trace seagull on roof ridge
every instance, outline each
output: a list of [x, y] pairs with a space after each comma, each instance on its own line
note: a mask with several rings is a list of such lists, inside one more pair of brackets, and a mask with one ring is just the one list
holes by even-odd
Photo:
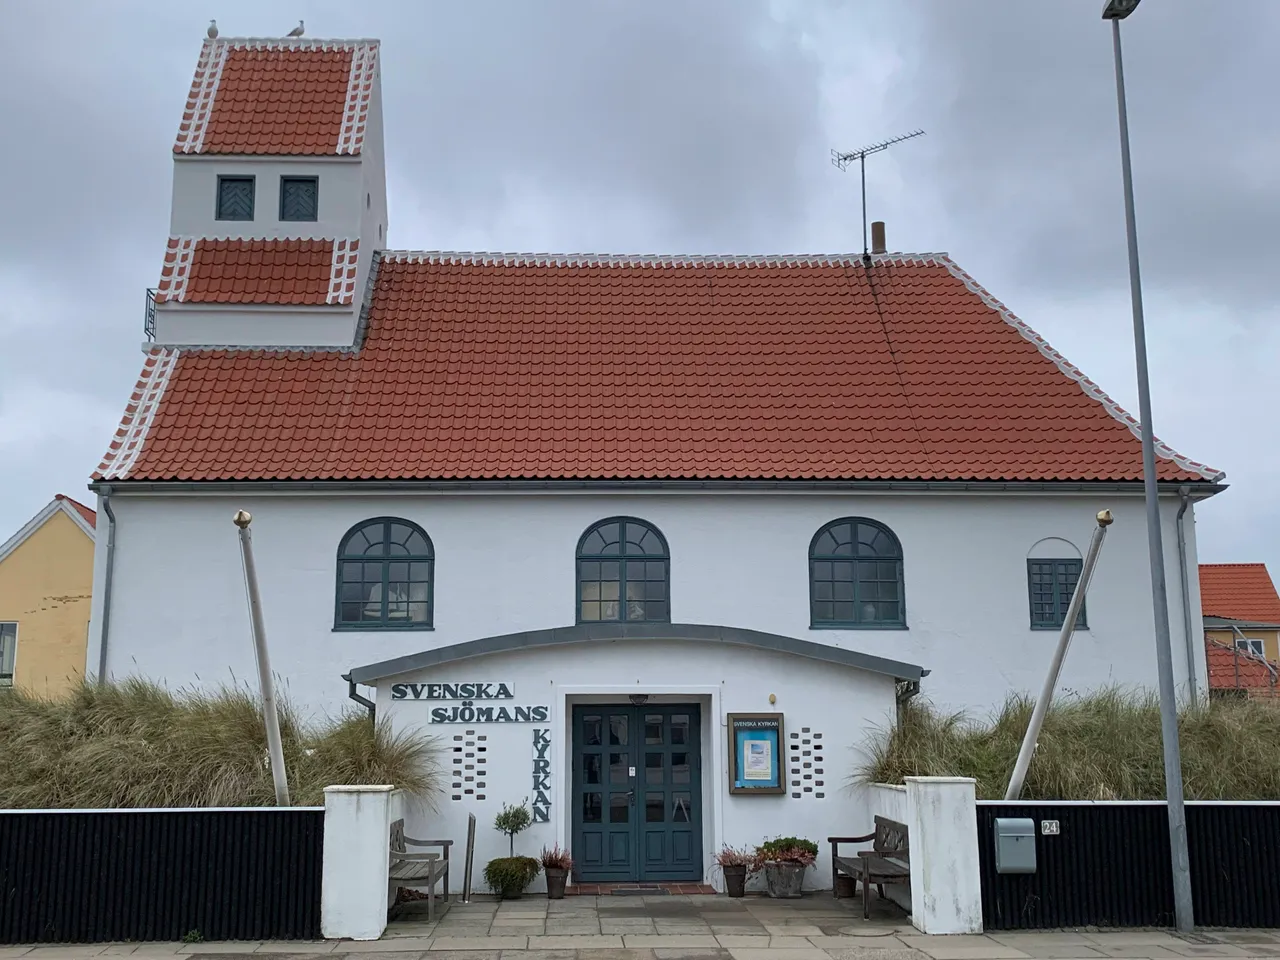
[[216, 21], [211, 19], [209, 27], [207, 29], [207, 35], [209, 39], [215, 39], [218, 37], [219, 33]]
[[297, 26], [286, 35], [289, 37], [301, 37], [304, 32], [304, 23], [301, 19]]

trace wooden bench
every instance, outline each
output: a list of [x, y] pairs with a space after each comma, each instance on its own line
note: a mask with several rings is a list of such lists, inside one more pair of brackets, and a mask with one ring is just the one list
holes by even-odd
[[[389, 881], [406, 886], [423, 886], [427, 887], [428, 922], [435, 922], [436, 883], [442, 878], [444, 882], [444, 897], [447, 904], [449, 893], [449, 856], [452, 840], [420, 840], [406, 836], [404, 832], [404, 820], [393, 821], [390, 831], [390, 842]], [[443, 852], [408, 853], [408, 846], [421, 847], [440, 847]]]
[[[830, 837], [833, 886], [833, 894], [839, 898], [838, 877], [842, 873], [861, 883], [864, 919], [869, 919], [870, 887], [875, 884], [879, 898], [884, 896], [883, 884], [910, 884], [908, 829], [906, 825], [880, 816], [874, 816], [875, 832], [864, 836], [850, 837]], [[873, 849], [860, 851], [853, 857], [841, 856], [840, 844], [859, 843], [872, 840]]]

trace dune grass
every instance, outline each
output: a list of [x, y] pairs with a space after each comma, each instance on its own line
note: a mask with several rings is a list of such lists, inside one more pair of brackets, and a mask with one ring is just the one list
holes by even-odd
[[[1165, 796], [1159, 707], [1156, 695], [1108, 689], [1085, 696], [1063, 697], [1050, 708], [1022, 793], [1025, 799], [1161, 799]], [[1011, 696], [994, 716], [985, 721], [936, 712], [926, 704], [910, 701], [895, 729], [880, 729], [865, 746], [869, 759], [854, 775], [855, 782], [901, 782], [905, 776], [974, 776], [979, 799], [1002, 799], [1034, 704], [1025, 696]], [[1226, 700], [1181, 712], [1179, 722], [1185, 792], [1187, 799], [1280, 800], [1280, 709], [1268, 702]]]
[[[255, 696], [245, 688], [225, 688], [215, 692], [171, 692], [149, 681], [131, 679], [102, 686], [86, 683], [62, 700], [43, 699], [12, 690], [0, 691], [0, 756], [4, 756], [0, 781], [0, 808], [62, 808], [268, 806], [276, 803], [267, 757], [265, 726]], [[384, 722], [375, 729], [364, 712], [313, 725], [302, 725], [286, 703], [281, 710], [281, 731], [293, 805], [322, 805], [325, 785], [392, 782], [430, 804], [444, 786], [435, 741], [422, 735], [394, 734]]]

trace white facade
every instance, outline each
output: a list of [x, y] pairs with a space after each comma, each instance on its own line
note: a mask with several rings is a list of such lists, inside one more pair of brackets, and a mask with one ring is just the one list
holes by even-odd
[[[671, 621], [748, 628], [921, 665], [932, 672], [922, 682], [922, 694], [943, 709], [990, 710], [1012, 691], [1038, 692], [1058, 633], [1030, 628], [1026, 561], [1049, 538], [1061, 538], [1083, 554], [1102, 506], [1115, 514], [1087, 602], [1088, 629], [1077, 632], [1062, 674], [1061, 691], [1081, 691], [1107, 684], [1154, 688], [1157, 682], [1141, 494], [1084, 495], [684, 493], [382, 493], [373, 494], [147, 495], [121, 492], [110, 496], [117, 523], [106, 668], [109, 675], [143, 674], [175, 687], [250, 680], [255, 670], [233, 512], [250, 510], [272, 662], [290, 699], [310, 712], [340, 710], [349, 703], [341, 675], [354, 667], [481, 638], [575, 623], [575, 549], [585, 528], [609, 516], [636, 516], [656, 526], [670, 544]], [[399, 516], [421, 525], [435, 545], [434, 629], [408, 631], [334, 631], [336, 554], [340, 538], [358, 522], [380, 516]], [[907, 629], [809, 629], [808, 552], [812, 535], [826, 522], [845, 516], [867, 516], [892, 528], [903, 547]], [[1175, 677], [1186, 691], [1187, 661], [1176, 560], [1175, 497], [1164, 504]], [[98, 672], [107, 551], [97, 554], [88, 672]], [[1194, 528], [1190, 510], [1187, 523], [1192, 610], [1199, 607]], [[1195, 670], [1204, 686], [1204, 645], [1196, 643]]]

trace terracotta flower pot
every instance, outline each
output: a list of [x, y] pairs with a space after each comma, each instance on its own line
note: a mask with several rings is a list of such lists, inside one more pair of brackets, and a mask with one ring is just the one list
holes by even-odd
[[735, 898], [741, 898], [745, 896], [745, 887], [747, 872], [747, 866], [741, 865], [724, 865], [721, 869], [725, 880], [727, 897]]

